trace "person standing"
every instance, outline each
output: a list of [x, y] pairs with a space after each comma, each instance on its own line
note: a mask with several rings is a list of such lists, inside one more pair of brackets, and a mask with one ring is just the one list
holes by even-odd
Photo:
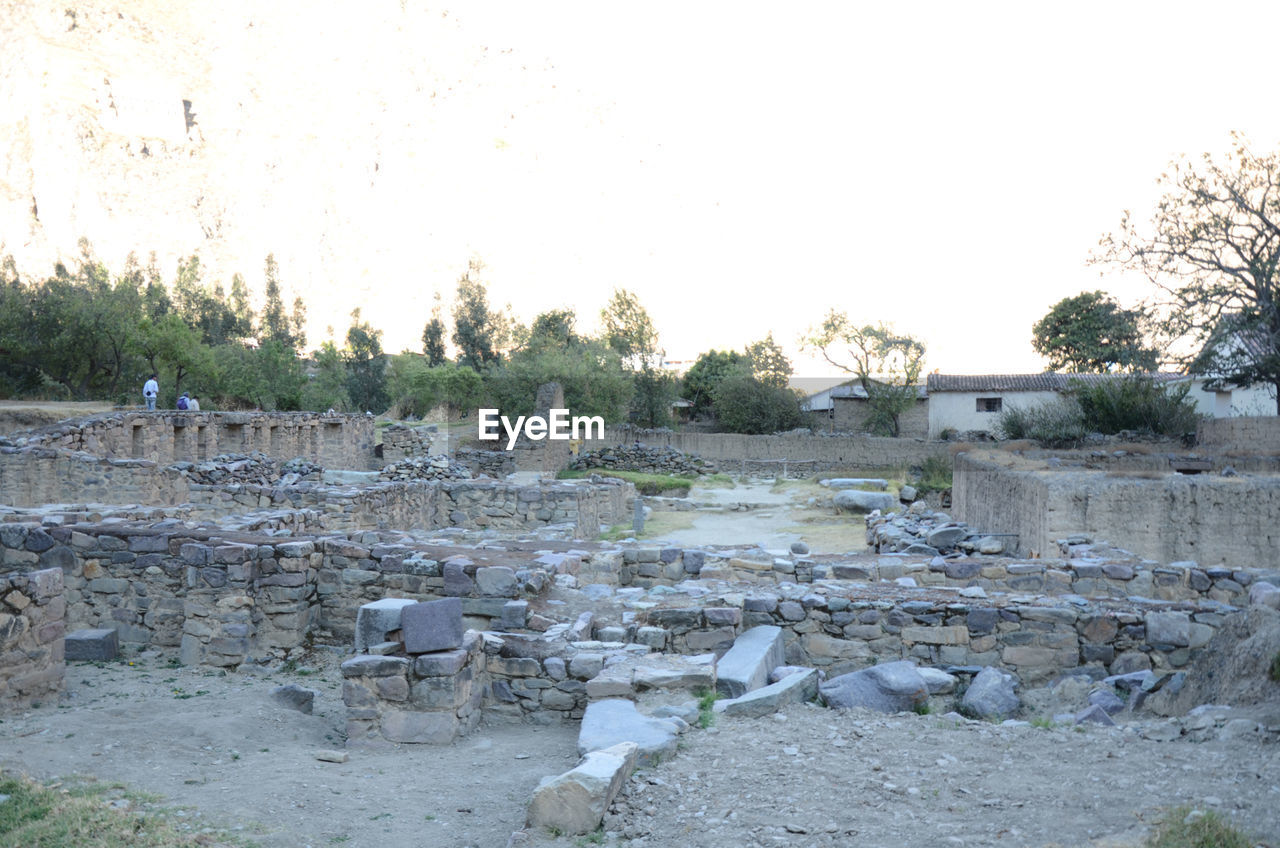
[[198, 396], [193, 395], [189, 398], [188, 405], [188, 411], [199, 411], [200, 409], [199, 401]]
[[157, 375], [153, 373], [145, 383], [143, 389], [143, 393], [146, 404], [147, 411], [154, 411], [156, 408], [156, 401], [158, 394], [158, 388]]

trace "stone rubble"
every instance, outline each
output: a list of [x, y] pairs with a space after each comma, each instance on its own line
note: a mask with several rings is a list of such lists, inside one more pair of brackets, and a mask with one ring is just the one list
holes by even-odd
[[630, 445], [618, 445], [580, 453], [570, 467], [581, 470], [600, 468], [658, 474], [695, 474], [702, 475], [716, 473], [716, 464], [695, 454], [685, 454], [671, 447], [652, 447], [637, 442]]
[[430, 457], [409, 457], [383, 467], [378, 476], [382, 481], [433, 480], [456, 480], [473, 479], [470, 467], [465, 463], [452, 461], [444, 454]]

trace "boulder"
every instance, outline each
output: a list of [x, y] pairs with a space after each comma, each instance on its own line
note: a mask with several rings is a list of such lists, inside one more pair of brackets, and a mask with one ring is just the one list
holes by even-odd
[[272, 689], [270, 695], [273, 701], [280, 706], [300, 712], [308, 715], [312, 714], [314, 701], [317, 691], [302, 687], [297, 684], [290, 683]]
[[928, 684], [913, 663], [906, 661], [896, 661], [875, 666], [830, 679], [820, 686], [820, 691], [828, 706], [838, 709], [861, 707], [888, 713], [912, 710], [928, 698]]
[[985, 667], [973, 680], [961, 701], [962, 711], [974, 717], [990, 720], [1002, 720], [1010, 717], [1016, 713], [1020, 706], [1020, 701], [1014, 690], [1015, 682], [1012, 675], [1001, 672], [993, 667]]
[[946, 694], [954, 691], [956, 684], [956, 678], [952, 675], [937, 669], [922, 667], [916, 670], [925, 681], [930, 695]]
[[847, 511], [868, 513], [877, 510], [887, 511], [895, 505], [896, 500], [892, 494], [885, 492], [872, 492], [853, 489], [845, 489], [837, 492], [833, 498], [833, 503], [837, 511]]
[[608, 807], [637, 764], [638, 748], [634, 742], [622, 742], [605, 749], [588, 752], [574, 769], [558, 776], [544, 778], [534, 792], [526, 819], [530, 826], [554, 829], [564, 834], [575, 835], [590, 833], [598, 828]]

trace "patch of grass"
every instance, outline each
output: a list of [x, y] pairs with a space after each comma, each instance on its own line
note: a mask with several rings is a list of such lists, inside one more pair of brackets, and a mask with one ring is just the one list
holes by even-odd
[[932, 708], [929, 702], [927, 701], [921, 701], [914, 705], [913, 710], [917, 715], [923, 716], [932, 714]]
[[679, 497], [686, 497], [692, 484], [698, 479], [696, 475], [663, 475], [598, 468], [593, 469], [566, 469], [557, 475], [557, 479], [584, 479], [593, 474], [620, 479], [633, 483], [640, 494], [650, 496], [661, 495]]
[[953, 476], [953, 467], [951, 462], [944, 458], [937, 456], [929, 456], [923, 462], [919, 471], [919, 478], [914, 485], [919, 494], [927, 494], [933, 492], [942, 492], [952, 488]]
[[1225, 818], [1213, 811], [1194, 810], [1186, 805], [1169, 810], [1155, 830], [1148, 838], [1145, 844], [1148, 848], [1250, 848], [1254, 843], [1249, 837], [1229, 824]]
[[1268, 675], [1270, 680], [1274, 682], [1280, 682], [1280, 652], [1277, 652], [1270, 665]]
[[1050, 729], [1054, 727], [1054, 723], [1051, 718], [1042, 716], [1040, 717], [1032, 718], [1030, 721], [1031, 726], [1042, 729]]
[[548, 827], [548, 831], [549, 835], [553, 838], [557, 838], [562, 835], [562, 830], [558, 827], [553, 825]]
[[[0, 807], [0, 844], [38, 848], [90, 845], [100, 848], [190, 848], [210, 844], [210, 834], [185, 835], [178, 832], [162, 810], [141, 811], [109, 806], [110, 801], [125, 800], [132, 806], [154, 803], [154, 796], [124, 792], [122, 784], [75, 781], [66, 786], [46, 786], [24, 777], [8, 777], [0, 781], [0, 794], [10, 796]], [[246, 844], [220, 833], [217, 837], [224, 844]]]
[[604, 843], [604, 831], [602, 825], [590, 834], [579, 838], [574, 844], [580, 848], [584, 848], [589, 845], [599, 845]]
[[700, 688], [693, 691], [698, 700], [699, 712], [697, 722], [700, 728], [706, 729], [713, 725], [715, 721], [714, 705], [719, 696], [715, 690]]

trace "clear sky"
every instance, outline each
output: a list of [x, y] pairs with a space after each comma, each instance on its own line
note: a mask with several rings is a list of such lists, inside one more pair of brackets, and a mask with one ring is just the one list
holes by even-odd
[[[469, 151], [454, 171], [459, 200], [429, 216], [429, 239], [464, 246], [484, 260], [491, 297], [527, 319], [544, 307], [572, 304], [590, 324], [614, 285], [634, 289], [657, 321], [670, 359], [692, 358], [707, 348], [739, 347], [771, 331], [787, 347], [831, 305], [860, 321], [887, 321], [928, 341], [928, 369], [956, 373], [1037, 371], [1045, 365], [1030, 349], [1030, 326], [1062, 297], [1100, 286], [1129, 306], [1152, 292], [1145, 280], [1100, 275], [1085, 263], [1098, 238], [1130, 207], [1146, 219], [1160, 171], [1178, 154], [1227, 150], [1230, 130], [1243, 130], [1261, 148], [1280, 140], [1280, 111], [1274, 107], [1274, 61], [1259, 34], [1277, 31], [1280, 4], [1098, 3], [489, 3], [459, 6], [454, 13], [466, 34], [497, 51], [508, 47], [523, 62], [451, 104]], [[797, 374], [822, 374], [820, 363], [796, 356]], [[491, 117], [497, 99], [509, 110], [499, 126]]]

